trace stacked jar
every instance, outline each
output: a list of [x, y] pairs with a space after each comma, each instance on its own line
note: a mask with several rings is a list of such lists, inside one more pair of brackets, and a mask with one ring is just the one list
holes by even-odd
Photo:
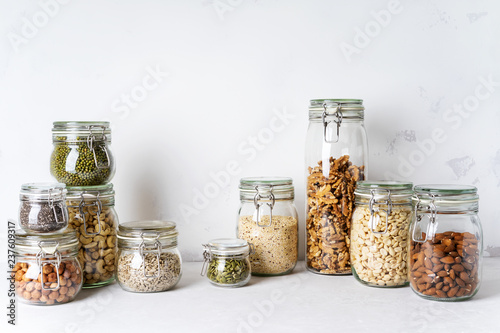
[[114, 194], [113, 185], [109, 183], [115, 173], [115, 161], [110, 148], [111, 140], [111, 130], [108, 122], [53, 122], [52, 136], [54, 148], [52, 153], [50, 166], [52, 175], [60, 182], [65, 183], [68, 191], [67, 202], [69, 217], [68, 226], [75, 230], [79, 241], [78, 256], [83, 272], [83, 288], [91, 288], [103, 286], [112, 283], [115, 277], [116, 235], [118, 219], [114, 206]]
[[349, 249], [350, 245], [350, 231], [352, 215], [354, 210], [354, 192], [357, 182], [365, 179], [367, 171], [368, 150], [366, 132], [364, 126], [364, 108], [361, 100], [339, 99], [311, 100], [309, 110], [309, 125], [306, 142], [306, 167], [308, 171], [306, 190], [306, 251], [307, 269], [316, 273], [334, 275], [351, 274]]
[[20, 193], [19, 224], [22, 230], [16, 230], [14, 254], [16, 258], [16, 263], [12, 270], [16, 294], [22, 301], [29, 304], [44, 305], [62, 304], [73, 300], [82, 287], [82, 272], [81, 267], [77, 260], [77, 248], [78, 244], [76, 234], [73, 230], [67, 229], [68, 223], [68, 213], [65, 200], [67, 191], [65, 184], [57, 183], [30, 183], [22, 185]]
[[251, 177], [240, 179], [240, 196], [241, 204], [238, 215], [237, 237], [253, 244], [254, 250], [250, 257], [252, 275], [266, 276], [287, 274], [291, 272], [297, 263], [298, 255], [298, 224], [297, 213], [294, 203], [294, 190], [292, 178], [274, 177]]

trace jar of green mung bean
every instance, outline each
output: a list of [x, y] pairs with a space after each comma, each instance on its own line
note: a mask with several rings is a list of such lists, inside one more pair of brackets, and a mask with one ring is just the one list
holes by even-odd
[[64, 183], [68, 186], [89, 186], [107, 184], [112, 178], [115, 171], [115, 163], [113, 155], [110, 148], [111, 140], [111, 131], [109, 122], [84, 122], [76, 121], [66, 122], [53, 122], [52, 136], [54, 148], [51, 157], [51, 162], [50, 166], [51, 174], [56, 178], [58, 182]]
[[227, 287], [239, 287], [247, 284], [251, 276], [251, 266], [249, 258], [251, 247], [246, 240], [240, 239], [228, 239], [215, 239], [204, 245], [205, 250], [203, 254], [204, 260], [201, 275], [206, 275], [210, 282], [216, 286]]

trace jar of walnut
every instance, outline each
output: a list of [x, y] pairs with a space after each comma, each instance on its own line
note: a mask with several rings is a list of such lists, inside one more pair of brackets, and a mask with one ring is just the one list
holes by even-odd
[[114, 192], [112, 183], [106, 185], [79, 187], [68, 187], [67, 202], [69, 221], [68, 227], [76, 230], [77, 236], [79, 241], [78, 254], [78, 259], [82, 266], [84, 282], [83, 288], [93, 288], [107, 285], [114, 281], [115, 275], [116, 242], [116, 238], [118, 222], [118, 217], [114, 208]]
[[477, 293], [481, 282], [482, 260], [483, 249], [481, 224], [478, 215], [478, 199], [477, 190], [474, 186], [458, 185], [421, 185], [414, 188], [415, 193], [412, 199], [415, 208], [415, 216], [410, 227], [409, 254], [409, 277], [412, 290], [418, 295], [426, 299], [442, 301], [458, 301], [470, 299]]
[[15, 282], [16, 295], [22, 302], [35, 305], [53, 305], [66, 303], [73, 300], [81, 289], [82, 283], [82, 272], [81, 267], [77, 259], [78, 243], [75, 231], [69, 230], [55, 234], [31, 234], [17, 229], [15, 246], [16, 264], [13, 270], [13, 275]]
[[399, 287], [408, 285], [408, 269], [407, 265], [408, 231], [412, 215], [411, 197], [413, 184], [408, 182], [384, 181], [362, 181], [357, 184], [355, 192], [356, 197], [352, 223], [350, 255], [352, 271], [356, 279], [365, 285], [377, 287]]
[[309, 124], [306, 142], [306, 164], [307, 174], [306, 197], [306, 253], [307, 269], [313, 272], [322, 274], [339, 275], [351, 273], [350, 258], [350, 232], [352, 215], [354, 210], [354, 192], [357, 181], [365, 179], [367, 168], [368, 152], [366, 132], [364, 126], [364, 108], [361, 100], [329, 99], [311, 100], [309, 110]]

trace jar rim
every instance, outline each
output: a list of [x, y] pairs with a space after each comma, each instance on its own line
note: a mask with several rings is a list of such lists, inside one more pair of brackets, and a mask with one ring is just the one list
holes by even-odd
[[468, 194], [472, 195], [477, 194], [477, 188], [471, 185], [449, 184], [423, 184], [421, 185], [415, 185], [414, 190], [415, 194], [431, 194], [435, 196], [452, 196]]
[[106, 121], [53, 121], [53, 127], [52, 131], [86, 131], [90, 133], [91, 127], [103, 127], [104, 131], [110, 132], [110, 122]]
[[412, 193], [413, 183], [411, 182], [400, 181], [382, 180], [369, 180], [365, 181], [357, 181], [355, 193], [359, 192], [360, 194], [364, 194], [371, 193], [371, 190], [378, 190], [395, 192], [399, 193], [404, 192]]
[[208, 243], [204, 245], [212, 253], [218, 255], [235, 255], [248, 254], [250, 250], [249, 245], [247, 241], [243, 239], [233, 238], [220, 238], [218, 239], [211, 239]]
[[41, 182], [39, 183], [25, 183], [21, 185], [20, 196], [31, 196], [36, 197], [40, 199], [46, 199], [63, 200], [67, 193], [67, 189], [65, 183], [59, 183]]
[[245, 177], [240, 179], [239, 189], [243, 191], [250, 191], [257, 192], [256, 187], [257, 186], [264, 188], [268, 187], [272, 187], [274, 191], [289, 191], [294, 189], [293, 183], [293, 179], [289, 177], [269, 177], [265, 176], [263, 177]]
[[15, 232], [15, 252], [19, 254], [29, 252], [33, 253], [32, 250], [35, 249], [37, 254], [42, 248], [50, 251], [45, 253], [54, 253], [56, 249], [60, 252], [65, 251], [78, 251], [78, 240], [75, 229], [66, 229], [63, 231], [47, 234], [33, 233], [18, 228]]
[[141, 220], [137, 221], [132, 221], [126, 222], [119, 224], [117, 236], [119, 239], [131, 241], [137, 240], [148, 239], [164, 239], [176, 237], [178, 233], [176, 229], [176, 223], [171, 221], [149, 220]]
[[[364, 108], [362, 99], [314, 99], [310, 100], [309, 113], [309, 120], [316, 119], [314, 120], [322, 119], [324, 115], [327, 117], [338, 116], [337, 111], [342, 115], [342, 119], [349, 120], [362, 120], [364, 117]], [[335, 109], [335, 112], [327, 112], [331, 108]]]
[[86, 186], [70, 186], [66, 187], [67, 191], [67, 195], [66, 196], [68, 200], [75, 199], [79, 199], [83, 197], [85, 199], [94, 199], [98, 197], [101, 198], [106, 198], [113, 197], [115, 194], [112, 183], [102, 185]]

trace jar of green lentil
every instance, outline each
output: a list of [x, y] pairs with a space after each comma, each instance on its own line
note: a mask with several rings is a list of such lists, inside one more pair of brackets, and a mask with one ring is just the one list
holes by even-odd
[[70, 122], [53, 122], [52, 136], [54, 148], [51, 157], [51, 165], [50, 163], [51, 174], [56, 178], [58, 182], [64, 183], [68, 186], [86, 186], [99, 185], [107, 183], [112, 179], [115, 171], [115, 163], [113, 155], [110, 148], [111, 140], [111, 130], [109, 126], [109, 122], [85, 122], [74, 121]]
[[203, 254], [204, 258], [201, 275], [206, 275], [210, 282], [216, 286], [227, 287], [239, 287], [247, 284], [251, 276], [251, 266], [249, 258], [250, 247], [246, 240], [240, 239], [224, 239], [212, 239], [208, 244], [204, 244], [205, 250]]

